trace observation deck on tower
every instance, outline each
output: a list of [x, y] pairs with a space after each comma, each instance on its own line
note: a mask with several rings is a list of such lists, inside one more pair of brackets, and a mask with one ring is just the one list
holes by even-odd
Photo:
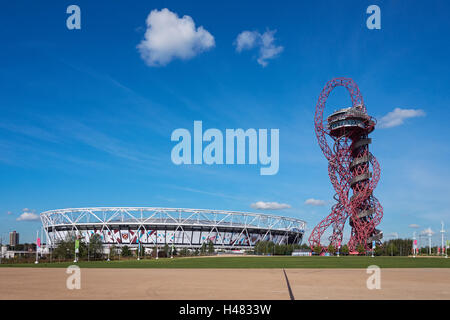
[[367, 114], [361, 106], [357, 106], [353, 107], [345, 108], [338, 110], [333, 113], [327, 118], [328, 126], [327, 126], [331, 136], [338, 137], [344, 136], [350, 134], [368, 134], [374, 130], [375, 121]]

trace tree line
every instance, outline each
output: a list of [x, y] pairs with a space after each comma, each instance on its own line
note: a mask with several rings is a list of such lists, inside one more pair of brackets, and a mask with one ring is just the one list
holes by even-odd
[[[412, 254], [413, 240], [409, 239], [393, 239], [385, 242], [381, 244], [377, 244], [373, 251], [374, 255], [379, 256], [407, 256]], [[367, 254], [371, 254], [373, 250], [366, 251], [363, 245], [359, 244], [356, 248], [356, 252], [361, 255]], [[340, 255], [348, 255], [350, 250], [347, 244], [344, 244], [339, 250]], [[339, 249], [330, 244], [327, 248], [327, 252], [333, 255], [337, 253], [338, 250]], [[312, 249], [315, 254], [320, 254], [324, 248], [317, 246]], [[425, 253], [427, 252], [428, 248], [422, 248], [421, 251]]]
[[305, 244], [301, 245], [295, 244], [275, 244], [274, 242], [270, 241], [260, 241], [255, 244], [254, 249], [254, 253], [258, 255], [291, 255], [294, 250], [303, 249], [309, 249], [309, 246]]
[[[136, 250], [132, 250], [129, 246], [125, 245], [119, 248], [115, 245], [109, 246], [109, 253], [104, 252], [101, 237], [97, 234], [95, 234], [90, 237], [89, 243], [83, 239], [79, 239], [79, 246], [77, 256], [78, 260], [104, 260], [105, 258], [114, 259], [119, 259], [122, 257], [126, 257], [155, 258], [157, 253], [159, 258], [176, 256], [210, 255], [215, 253], [215, 248], [213, 242], [203, 243], [201, 247], [191, 250], [184, 248], [178, 249], [174, 246], [170, 246], [166, 243], [163, 247], [149, 246], [140, 245]], [[76, 240], [74, 236], [68, 236], [67, 238], [58, 242], [52, 253], [53, 258], [63, 260], [71, 260], [75, 259], [75, 242]], [[150, 253], [145, 249], [151, 248]]]
[[[103, 245], [99, 235], [95, 234], [91, 236], [89, 243], [81, 239], [79, 245], [79, 250], [77, 257], [83, 260], [95, 260], [108, 258], [113, 259], [119, 259], [122, 257], [137, 257], [137, 255], [142, 258], [151, 257], [155, 258], [158, 251], [158, 257], [185, 256], [210, 255], [215, 253], [215, 248], [213, 242], [203, 243], [201, 247], [193, 249], [183, 248], [177, 248], [166, 244], [157, 250], [156, 246], [146, 247], [142, 245], [136, 250], [131, 250], [131, 247], [125, 245], [120, 248], [114, 245], [109, 246], [109, 255], [103, 251]], [[258, 241], [251, 252], [258, 255], [291, 255], [296, 250], [302, 250], [306, 251], [311, 250], [308, 244], [276, 244], [271, 241]], [[379, 256], [407, 256], [412, 254], [413, 242], [411, 239], [392, 239], [378, 245], [374, 248], [374, 255]], [[52, 252], [53, 257], [57, 259], [73, 260], [75, 256], [75, 237], [70, 237], [59, 242]], [[356, 249], [359, 255], [371, 254], [372, 250], [366, 251], [362, 245], [358, 245]], [[339, 250], [339, 255], [348, 255], [350, 252], [348, 245], [344, 244]], [[330, 244], [327, 248], [327, 252], [333, 255], [337, 254], [338, 249]], [[323, 251], [322, 247], [317, 246], [312, 250], [315, 254], [319, 254]], [[419, 249], [421, 254], [428, 254], [428, 247]], [[437, 253], [437, 247], [434, 247], [432, 252]], [[150, 248], [150, 253], [146, 250]]]

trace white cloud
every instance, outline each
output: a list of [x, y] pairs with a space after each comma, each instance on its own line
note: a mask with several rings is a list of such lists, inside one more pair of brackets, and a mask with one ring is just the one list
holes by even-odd
[[255, 203], [250, 204], [252, 205], [250, 206], [255, 209], [264, 210], [278, 210], [282, 209], [291, 208], [291, 206], [287, 204], [284, 204], [276, 202], [269, 202], [259, 201]]
[[11, 211], [7, 211], [7, 215], [12, 215], [12, 212]]
[[243, 50], [248, 50], [253, 48], [256, 46], [256, 42], [260, 35], [258, 32], [254, 31], [244, 31], [240, 33], [236, 39], [236, 44], [235, 42], [236, 47], [236, 51], [240, 52]]
[[327, 203], [323, 200], [315, 199], [313, 198], [309, 198], [311, 199], [307, 199], [305, 202], [306, 205], [319, 206], [323, 206]]
[[410, 224], [409, 227], [412, 228], [419, 228], [420, 226], [416, 224]]
[[162, 66], [166, 65], [175, 58], [184, 59], [190, 59], [198, 54], [215, 46], [214, 37], [206, 30], [201, 26], [196, 29], [195, 23], [191, 17], [186, 15], [181, 18], [175, 13], [166, 8], [159, 11], [155, 9], [151, 11], [146, 20], [147, 28], [144, 38], [137, 47], [141, 54], [142, 59], [150, 66]]
[[244, 31], [240, 33], [237, 37], [235, 41], [236, 51], [241, 52], [244, 50], [250, 50], [254, 48], [259, 47], [259, 54], [257, 60], [258, 63], [264, 67], [268, 64], [267, 60], [276, 58], [284, 49], [282, 46], [276, 46], [274, 43], [275, 40], [274, 35], [277, 30], [268, 30], [262, 34], [256, 31]]
[[432, 229], [430, 228], [428, 228], [424, 230], [420, 233], [423, 235], [432, 235], [436, 232], [432, 231]]
[[395, 108], [395, 109], [384, 116], [380, 119], [379, 124], [380, 128], [389, 128], [401, 125], [403, 124], [405, 119], [409, 118], [420, 117], [425, 116], [425, 112], [423, 110], [419, 109], [407, 109]]
[[33, 212], [29, 211], [25, 211], [15, 220], [20, 221], [36, 221], [40, 220], [40, 219], [39, 215], [38, 215]]

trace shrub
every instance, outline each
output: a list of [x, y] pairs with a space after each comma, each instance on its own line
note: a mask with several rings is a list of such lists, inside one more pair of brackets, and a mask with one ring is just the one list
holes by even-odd
[[126, 246], [123, 246], [121, 251], [121, 255], [125, 257], [129, 257], [132, 256], [132, 253], [128, 246], [124, 245]]

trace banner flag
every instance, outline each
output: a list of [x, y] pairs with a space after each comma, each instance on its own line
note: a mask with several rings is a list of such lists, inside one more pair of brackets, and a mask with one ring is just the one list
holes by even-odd
[[41, 246], [41, 241], [39, 237], [38, 237], [36, 241], [37, 247], [40, 248]]
[[79, 239], [76, 239], [75, 242], [75, 252], [78, 253], [79, 251]]

